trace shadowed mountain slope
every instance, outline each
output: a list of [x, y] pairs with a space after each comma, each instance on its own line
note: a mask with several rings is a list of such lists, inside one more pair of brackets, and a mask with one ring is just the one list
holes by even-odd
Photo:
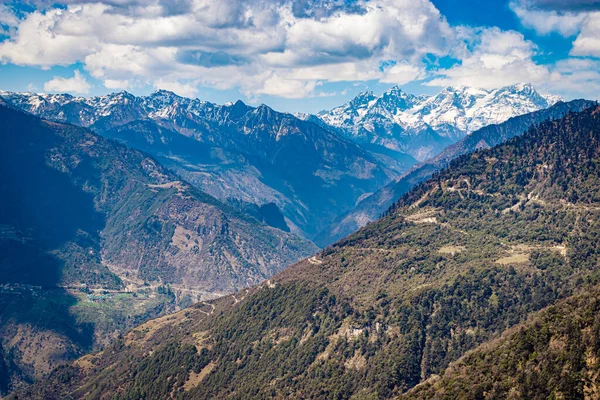
[[119, 332], [186, 302], [229, 293], [257, 283], [280, 271], [287, 265], [313, 253], [316, 247], [311, 243], [266, 225], [223, 204], [186, 183], [148, 156], [78, 127], [47, 121], [0, 105], [0, 194], [0, 342], [7, 373], [3, 379], [8, 385], [41, 377], [55, 366], [107, 342]]
[[253, 108], [240, 101], [222, 106], [195, 99], [184, 98], [167, 91], [158, 91], [148, 96], [137, 97], [125, 92], [90, 98], [75, 97], [67, 95], [46, 95], [0, 92], [0, 96], [16, 107], [48, 119], [88, 127], [100, 135], [114, 139], [150, 154], [200, 190], [224, 202], [232, 200], [231, 204], [252, 203], [258, 206], [274, 203], [286, 219], [286, 224], [292, 232], [310, 239], [339, 215], [352, 209], [360, 198], [374, 192], [411, 167], [416, 161], [408, 155], [381, 151], [373, 152], [336, 133], [311, 122], [301, 120], [290, 114], [278, 112], [264, 105]]

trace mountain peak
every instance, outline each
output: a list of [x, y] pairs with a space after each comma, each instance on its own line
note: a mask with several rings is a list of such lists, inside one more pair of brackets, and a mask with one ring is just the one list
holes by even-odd
[[257, 108], [256, 106], [256, 111], [259, 113], [271, 113], [275, 111], [270, 107], [267, 105], [263, 103], [261, 103]]
[[228, 106], [230, 109], [230, 117], [235, 118], [239, 118], [246, 114], [248, 112], [249, 106], [248, 106], [241, 100], [237, 100], [236, 102]]
[[406, 94], [401, 88], [399, 85], [395, 85], [391, 87], [384, 93], [393, 94]]
[[383, 93], [382, 98], [388, 97], [403, 99], [411, 99], [415, 98], [415, 96], [406, 92], [399, 87], [401, 86], [396, 85], [394, 86], [393, 86], [385, 92]]
[[520, 83], [510, 86], [512, 87], [516, 90], [520, 92], [531, 92], [535, 91], [535, 90], [534, 86], [530, 83]]
[[495, 92], [500, 93], [511, 93], [518, 94], [529, 97], [532, 96], [539, 95], [534, 86], [530, 83], [520, 83], [512, 85], [506, 86], [495, 90]]
[[370, 90], [361, 92], [356, 96], [355, 96], [354, 100], [358, 99], [363, 100], [370, 100], [374, 98], [375, 98], [374, 92]]
[[136, 97], [136, 96], [129, 92], [125, 90], [124, 90], [117, 92], [113, 92], [106, 95], [105, 96], [109, 98], [123, 98], [132, 99]]
[[174, 99], [185, 99], [184, 97], [180, 96], [173, 92], [168, 90], [163, 89], [159, 89], [155, 91], [148, 97], [153, 98], [157, 98]]
[[122, 91], [112, 92], [107, 95], [110, 96], [116, 96], [121, 95], [132, 96], [134, 95], [125, 90], [120, 90]]
[[358, 107], [362, 107], [366, 106], [370, 102], [376, 99], [376, 97], [373, 92], [373, 91], [368, 90], [370, 91], [364, 91], [360, 93], [351, 100], [348, 103], [348, 105], [354, 108]]
[[177, 95], [173, 92], [165, 89], [157, 89], [151, 94], [154, 95]]
[[542, 96], [546, 101], [548, 104], [548, 106], [550, 106], [554, 105], [559, 102], [563, 102], [565, 101], [563, 97], [558, 95], [546, 94], [542, 95]]

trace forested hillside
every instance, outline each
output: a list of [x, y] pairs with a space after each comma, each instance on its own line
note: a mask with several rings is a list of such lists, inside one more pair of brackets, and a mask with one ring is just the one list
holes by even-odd
[[330, 244], [350, 234], [370, 222], [375, 220], [399, 198], [419, 183], [430, 178], [434, 173], [445, 167], [458, 156], [471, 153], [477, 150], [493, 147], [527, 131], [530, 126], [546, 121], [559, 119], [571, 112], [578, 112], [593, 106], [594, 102], [586, 100], [575, 100], [567, 102], [559, 102], [549, 108], [514, 117], [502, 123], [490, 125], [476, 131], [454, 144], [447, 147], [438, 155], [414, 167], [397, 179], [361, 201], [353, 211], [339, 217], [331, 226], [324, 230], [316, 237], [315, 242], [320, 245]]
[[[197, 398], [242, 399], [271, 398], [359, 399], [392, 398], [405, 394], [426, 381], [424, 399], [440, 387], [453, 391], [460, 382], [451, 373], [435, 387], [428, 378], [444, 373], [451, 363], [486, 342], [494, 358], [503, 352], [495, 346], [521, 346], [497, 338], [545, 308], [572, 296], [594, 291], [600, 280], [600, 108], [595, 107], [539, 125], [499, 146], [457, 158], [449, 167], [405, 195], [378, 221], [288, 269], [259, 286], [149, 322], [122, 336], [102, 353], [84, 357], [72, 365], [56, 370], [48, 380], [17, 396], [21, 398], [108, 398], [131, 399]], [[578, 333], [569, 331], [569, 336], [551, 345], [551, 351], [562, 348], [556, 363], [538, 362], [539, 376], [521, 372], [493, 386], [502, 376], [482, 378], [481, 388], [494, 387], [498, 393], [526, 393], [517, 379], [533, 379], [532, 393], [547, 393], [538, 388], [541, 377], [557, 383], [555, 387], [568, 398], [570, 388], [586, 386], [580, 357], [583, 345], [590, 363], [599, 356], [591, 332], [574, 352], [568, 348]], [[529, 327], [530, 337], [522, 341], [530, 353], [512, 355], [495, 371], [510, 373], [529, 364], [519, 363], [519, 356], [530, 360], [536, 347], [544, 354], [544, 341]], [[597, 326], [588, 319], [595, 306], [592, 301], [573, 312], [582, 314], [580, 328]], [[476, 353], [471, 364], [464, 358], [465, 371], [482, 371]], [[562, 371], [573, 364], [572, 373], [563, 379]]]
[[426, 399], [430, 400], [447, 399], [543, 399], [554, 398], [577, 399], [596, 399], [600, 397], [600, 364], [598, 356], [600, 352], [600, 288], [596, 287], [585, 294], [575, 296], [545, 310], [524, 325], [513, 328], [497, 341], [483, 345], [447, 369], [442, 376], [435, 376], [405, 395], [401, 399]]

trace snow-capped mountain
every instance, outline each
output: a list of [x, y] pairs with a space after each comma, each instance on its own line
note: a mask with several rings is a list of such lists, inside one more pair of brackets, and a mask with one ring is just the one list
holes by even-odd
[[114, 117], [119, 116], [121, 121], [145, 118], [167, 118], [177, 112], [190, 110], [199, 111], [210, 103], [181, 97], [171, 92], [160, 90], [148, 96], [137, 97], [127, 92], [112, 93], [94, 97], [78, 97], [67, 94], [48, 94], [0, 92], [0, 96], [14, 106], [41, 117], [63, 122], [67, 122], [86, 127], [91, 126], [108, 116]]
[[137, 96], [123, 92], [88, 98], [68, 95], [0, 92], [0, 97], [8, 104], [44, 118], [86, 127], [100, 134], [123, 142], [132, 147], [150, 153], [202, 190], [223, 201], [228, 201], [232, 198], [257, 205], [275, 203], [284, 215], [291, 230], [311, 239], [340, 214], [350, 211], [359, 201], [399, 176], [417, 161], [428, 159], [475, 130], [487, 125], [504, 121], [511, 117], [548, 107], [559, 99], [539, 95], [531, 85], [517, 85], [495, 90], [468, 88], [446, 88], [435, 96], [413, 96], [394, 86], [379, 97], [366, 91], [342, 106], [318, 115], [295, 116], [277, 112], [266, 106], [251, 107], [240, 101], [223, 105], [181, 97], [171, 92], [160, 90], [147, 96]]
[[351, 210], [359, 199], [377, 190], [413, 165], [416, 160], [405, 154], [392, 156], [371, 151], [331, 129], [325, 129], [319, 124], [301, 120], [288, 113], [280, 113], [264, 105], [252, 108], [241, 101], [220, 105], [200, 100], [181, 97], [171, 92], [161, 90], [146, 96], [137, 96], [124, 92], [89, 98], [68, 95], [0, 92], [0, 98], [10, 105], [44, 118], [90, 128], [97, 133], [151, 154], [191, 183], [210, 195], [244, 210], [273, 203], [280, 209], [290, 230], [308, 238], [312, 237], [335, 219], [339, 213]]
[[557, 96], [542, 96], [529, 84], [518, 84], [494, 90], [468, 87], [447, 87], [435, 96], [416, 96], [406, 93], [396, 86], [391, 88], [379, 97], [370, 92], [363, 92], [347, 103], [330, 111], [320, 113], [316, 116], [329, 126], [334, 127], [351, 139], [359, 142], [377, 144], [393, 150], [409, 153], [419, 160], [424, 160], [434, 155], [445, 146], [487, 125], [501, 123], [512, 117], [547, 108], [562, 99]]

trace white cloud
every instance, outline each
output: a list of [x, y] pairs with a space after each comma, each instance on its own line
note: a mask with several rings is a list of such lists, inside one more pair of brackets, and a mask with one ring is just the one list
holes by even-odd
[[265, 58], [272, 64], [291, 65], [307, 65], [346, 62], [352, 60], [376, 59], [417, 60], [426, 53], [440, 54], [444, 52], [447, 46], [447, 39], [452, 38], [452, 30], [432, 3], [426, 0], [379, 0], [366, 3], [364, 14], [336, 13], [327, 18], [317, 20], [311, 19], [295, 19], [288, 17], [290, 26], [286, 33], [286, 52], [267, 54]]
[[125, 90], [130, 88], [131, 84], [129, 80], [123, 80], [105, 79], [103, 83], [106, 88], [111, 89], [118, 89]]
[[[573, 44], [571, 55], [578, 56], [585, 56], [600, 57], [600, 11], [590, 11], [588, 6], [593, 4], [582, 2], [558, 2], [554, 4], [548, 3], [548, 7], [542, 7], [536, 3], [530, 4], [524, 1], [513, 0], [510, 4], [510, 8], [514, 11], [524, 26], [535, 30], [538, 34], [545, 35], [556, 32], [565, 37], [577, 36]], [[558, 10], [552, 9], [552, 5], [557, 6]]]
[[23, 20], [19, 24], [16, 32], [11, 39], [0, 43], [0, 61], [9, 62], [20, 65], [34, 65], [46, 68], [56, 65], [70, 65], [80, 60], [86, 55], [98, 49], [98, 40], [92, 36], [65, 34], [61, 28], [73, 20], [93, 18], [94, 9], [76, 7], [67, 11], [59, 9], [54, 9], [43, 12], [32, 12]]
[[563, 95], [567, 98], [584, 98], [596, 100], [600, 99], [600, 60], [573, 58], [558, 61], [554, 67], [554, 74], [559, 77], [545, 84], [552, 92]]
[[583, 23], [586, 19], [587, 13], [569, 12], [561, 12], [554, 10], [550, 10], [535, 8], [529, 8], [523, 2], [519, 3], [512, 1], [509, 5], [511, 9], [519, 18], [524, 27], [535, 30], [538, 34], [545, 35], [556, 32], [565, 37], [569, 37], [578, 33]]
[[[569, 74], [557, 65], [540, 65], [535, 62], [536, 45], [517, 32], [490, 28], [451, 27], [430, 0], [360, 0], [353, 2], [270, 0], [58, 0], [67, 6], [59, 8], [42, 7], [18, 20], [6, 6], [0, 6], [0, 25], [11, 26], [8, 39], [0, 43], [0, 62], [49, 68], [55, 65], [70, 65], [79, 62], [92, 77], [101, 81], [107, 89], [127, 89], [148, 85], [172, 90], [182, 95], [196, 96], [198, 86], [220, 89], [238, 89], [250, 98], [266, 95], [294, 98], [325, 96], [322, 85], [326, 82], [359, 82], [376, 81], [392, 84], [404, 84], [417, 80], [433, 78], [429, 85], [467, 85], [491, 88], [524, 81], [568, 92], [594, 71], [579, 69], [576, 74]], [[529, 7], [520, 0], [512, 0], [510, 5], [525, 26], [541, 34], [557, 32], [565, 36], [578, 35], [573, 45], [572, 55], [600, 57], [600, 13], [579, 13]], [[450, 69], [428, 70], [422, 59], [449, 55], [460, 61]], [[78, 73], [68, 81], [80, 79], [85, 83], [79, 90], [90, 84]], [[47, 0], [32, 0], [49, 7]], [[51, 82], [67, 83], [55, 77]]]
[[578, 56], [587, 56], [600, 57], [600, 12], [588, 13], [586, 20], [581, 29], [580, 33], [574, 42], [571, 54]]
[[[219, 89], [236, 87], [251, 96], [263, 94], [294, 98], [324, 95], [317, 91], [321, 81], [350, 81], [379, 79], [383, 82], [403, 83], [421, 76], [421, 58], [428, 53], [444, 55], [452, 38], [453, 30], [429, 0], [374, 0], [357, 2], [354, 6], [322, 8], [310, 16], [290, 0], [236, 0], [225, 2], [218, 0], [191, 0], [173, 1], [171, 8], [157, 0], [137, 2], [126, 0], [107, 0], [107, 4], [83, 1], [69, 0], [66, 8], [32, 12], [19, 22], [11, 37], [0, 44], [0, 61], [22, 65], [32, 65], [44, 68], [81, 62], [90, 75], [101, 80], [107, 88], [123, 88], [135, 80], [152, 84], [158, 80], [186, 85], [185, 91], [191, 90], [190, 82]], [[397, 67], [381, 71], [381, 62], [395, 60]]]
[[547, 80], [550, 76], [550, 72], [547, 67], [536, 64], [532, 59], [536, 51], [535, 44], [524, 39], [522, 34], [512, 31], [502, 31], [497, 28], [489, 28], [474, 32], [470, 32], [470, 36], [477, 37], [476, 41], [470, 45], [473, 49], [465, 53], [463, 48], [458, 50], [462, 56], [461, 64], [446, 70], [439, 71], [440, 76], [427, 83], [432, 86], [462, 85], [467, 86], [474, 86], [484, 88], [496, 88], [522, 82], [538, 83]]
[[6, 5], [0, 3], [0, 34], [2, 33], [9, 32], [10, 28], [12, 28], [18, 25], [18, 19], [13, 10]]
[[248, 94], [265, 94], [289, 98], [301, 98], [313, 96], [317, 82], [312, 80], [300, 80], [286, 79], [276, 75], [272, 75], [264, 80], [260, 87]]
[[51, 80], [44, 84], [44, 90], [48, 92], [73, 93], [86, 94], [90, 91], [91, 86], [84, 77], [79, 70], [75, 70], [73, 78], [67, 78], [56, 76]]
[[522, 34], [511, 31], [502, 31], [497, 28], [489, 28], [473, 32], [467, 29], [460, 34], [464, 37], [475, 37], [476, 39], [463, 47], [459, 46], [456, 50], [456, 54], [462, 58], [461, 63], [449, 69], [438, 71], [439, 75], [427, 84], [433, 86], [461, 85], [488, 88], [495, 88], [523, 82], [533, 83], [541, 92], [562, 95], [565, 99], [580, 98], [597, 99], [600, 92], [600, 60], [577, 58], [569, 58], [547, 65], [540, 65], [534, 62], [533, 58], [538, 50], [535, 44], [525, 39]]
[[425, 71], [421, 68], [408, 64], [397, 64], [389, 68], [384, 71], [384, 76], [379, 80], [384, 83], [389, 83], [398, 85], [402, 85], [418, 79], [421, 79], [425, 77]]

